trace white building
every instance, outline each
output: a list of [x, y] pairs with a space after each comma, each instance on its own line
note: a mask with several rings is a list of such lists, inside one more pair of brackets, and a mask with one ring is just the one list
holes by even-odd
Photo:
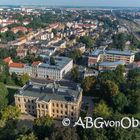
[[58, 81], [62, 79], [73, 67], [73, 60], [69, 58], [65, 57], [55, 57], [55, 61], [56, 63], [55, 65], [51, 65], [48, 63], [43, 63], [38, 66], [37, 71], [37, 77], [40, 78], [45, 78], [58, 80]]
[[47, 79], [58, 80], [58, 81], [62, 79], [73, 67], [73, 60], [69, 58], [65, 57], [55, 57], [55, 65], [51, 65], [50, 62], [51, 61], [45, 62], [47, 63], [35, 62], [31, 65], [33, 66], [31, 66], [21, 63], [11, 63], [9, 66], [9, 70], [10, 74], [15, 73], [19, 75], [21, 75], [25, 73], [26, 73], [30, 76], [36, 78]]

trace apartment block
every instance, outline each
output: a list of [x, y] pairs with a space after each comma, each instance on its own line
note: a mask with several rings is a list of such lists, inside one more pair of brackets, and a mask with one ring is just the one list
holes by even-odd
[[105, 62], [103, 61], [110, 62], [115, 62], [124, 61], [124, 62], [126, 65], [134, 62], [135, 54], [133, 52], [127, 51], [110, 50], [104, 50], [96, 49], [98, 50], [94, 50], [90, 55], [88, 58], [88, 66], [91, 67], [95, 65], [96, 63]]

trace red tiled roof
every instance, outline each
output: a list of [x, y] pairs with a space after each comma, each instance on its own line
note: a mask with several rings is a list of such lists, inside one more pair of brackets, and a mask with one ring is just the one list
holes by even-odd
[[25, 64], [21, 63], [12, 63], [8, 66], [10, 67], [21, 68], [23, 68]]
[[21, 30], [27, 30], [27, 28], [23, 26], [17, 26], [19, 27], [15, 27]]
[[8, 63], [12, 60], [11, 57], [8, 57], [2, 60], [6, 63]]
[[35, 66], [41, 63], [40, 61], [34, 61], [32, 64], [32, 66]]

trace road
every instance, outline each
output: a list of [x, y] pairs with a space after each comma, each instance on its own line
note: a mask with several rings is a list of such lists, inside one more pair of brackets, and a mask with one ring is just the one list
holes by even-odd
[[85, 96], [83, 96], [83, 103], [87, 105], [88, 106], [87, 115], [85, 116], [89, 117], [92, 117], [94, 108], [93, 99], [93, 97]]

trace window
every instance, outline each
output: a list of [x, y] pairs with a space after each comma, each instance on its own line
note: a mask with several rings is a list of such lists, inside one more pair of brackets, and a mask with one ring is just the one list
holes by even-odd
[[32, 109], [34, 109], [34, 106], [32, 106]]
[[54, 108], [53, 110], [53, 114], [55, 112]]
[[63, 111], [61, 111], [61, 114], [63, 114]]
[[18, 98], [19, 103], [20, 102], [20, 98]]
[[29, 110], [30, 109], [30, 105], [28, 105]]
[[38, 104], [38, 108], [40, 108], [40, 104]]
[[42, 108], [44, 108], [44, 105], [42, 105]]
[[72, 111], [71, 116], [73, 116], [74, 115]]
[[65, 109], [66, 108], [69, 106], [65, 105]]
[[32, 100], [32, 103], [34, 103], [34, 100]]
[[24, 99], [24, 102], [26, 102], [26, 99]]
[[67, 115], [67, 112], [65, 110], [65, 115]]
[[72, 111], [74, 108], [74, 106], [72, 106]]
[[61, 104], [61, 108], [63, 108], [63, 104]]
[[48, 109], [48, 106], [46, 104], [46, 109]]
[[59, 113], [59, 110], [57, 110], [57, 113]]
[[53, 102], [52, 104], [53, 108], [55, 106]]
[[57, 107], [59, 107], [59, 104], [57, 104]]

